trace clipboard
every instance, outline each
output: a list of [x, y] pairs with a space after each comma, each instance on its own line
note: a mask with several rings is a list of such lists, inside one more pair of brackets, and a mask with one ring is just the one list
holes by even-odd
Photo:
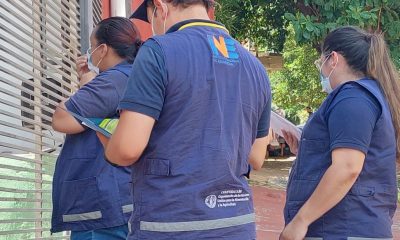
[[86, 118], [67, 110], [67, 112], [80, 121], [82, 125], [83, 125], [95, 131], [99, 132], [108, 138], [112, 137], [111, 136], [114, 132], [118, 124], [119, 120], [118, 118], [108, 118], [104, 119], [100, 118]]

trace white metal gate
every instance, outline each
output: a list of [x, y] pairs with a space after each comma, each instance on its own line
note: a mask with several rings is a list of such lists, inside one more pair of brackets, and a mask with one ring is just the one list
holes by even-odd
[[[51, 127], [51, 116], [58, 102], [76, 90], [78, 82], [75, 66], [75, 59], [80, 54], [81, 38], [80, 26], [81, 12], [79, 0], [0, 0], [0, 239], [8, 240], [35, 239], [69, 239], [66, 233], [50, 235], [51, 201], [51, 182], [56, 158], [63, 140], [64, 136], [53, 131]], [[96, 23], [101, 17], [101, 0], [94, 0], [93, 5], [93, 17]]]

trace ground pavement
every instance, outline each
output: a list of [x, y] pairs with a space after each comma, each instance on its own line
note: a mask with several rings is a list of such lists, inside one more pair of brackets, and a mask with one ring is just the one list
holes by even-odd
[[[256, 172], [252, 172], [250, 183], [252, 186], [253, 191], [256, 216], [257, 230], [257, 240], [277, 240], [284, 225], [283, 216], [283, 210], [285, 199], [285, 188], [287, 180], [288, 171], [291, 165], [292, 159], [286, 159], [284, 160], [270, 160], [265, 162], [263, 169]], [[394, 240], [400, 240], [400, 209], [398, 209], [395, 216], [393, 229], [394, 233]]]

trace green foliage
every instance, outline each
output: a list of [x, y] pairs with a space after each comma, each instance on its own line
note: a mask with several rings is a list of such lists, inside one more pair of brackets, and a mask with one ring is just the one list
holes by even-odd
[[240, 41], [245, 42], [249, 40], [260, 50], [265, 49], [276, 52], [282, 52], [283, 46], [287, 33], [286, 28], [289, 22], [285, 19], [284, 14], [293, 10], [293, 2], [285, 0], [217, 0], [216, 19], [226, 25], [233, 37]]
[[319, 73], [313, 62], [320, 57], [318, 53], [312, 46], [305, 44], [299, 46], [296, 42], [293, 29], [289, 27], [290, 31], [284, 46], [284, 52], [283, 56], [285, 64], [283, 70], [276, 72], [270, 73], [274, 104], [286, 111], [286, 115], [288, 119], [297, 124], [302, 123], [308, 118], [304, 108], [309, 106], [315, 111], [320, 105], [326, 96], [322, 91], [319, 78]]
[[384, 32], [395, 63], [400, 67], [400, 11], [400, 1], [398, 0], [305, 0], [299, 0], [296, 4], [298, 12], [294, 13], [287, 12], [284, 17], [291, 22], [294, 28], [296, 41], [301, 44], [305, 43], [310, 44], [318, 48], [322, 40], [327, 34], [331, 30], [339, 26], [350, 25], [358, 26], [370, 32]]

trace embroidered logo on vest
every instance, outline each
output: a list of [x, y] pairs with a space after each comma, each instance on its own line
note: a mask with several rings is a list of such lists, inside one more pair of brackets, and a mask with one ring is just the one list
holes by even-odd
[[216, 195], [209, 195], [205, 200], [205, 204], [210, 208], [215, 208], [217, 200], [217, 199]]
[[221, 36], [216, 36], [208, 35], [208, 40], [213, 53], [214, 59], [214, 61], [220, 63], [229, 65], [233, 65], [239, 62], [239, 56], [236, 50], [235, 43], [236, 42], [232, 39]]

